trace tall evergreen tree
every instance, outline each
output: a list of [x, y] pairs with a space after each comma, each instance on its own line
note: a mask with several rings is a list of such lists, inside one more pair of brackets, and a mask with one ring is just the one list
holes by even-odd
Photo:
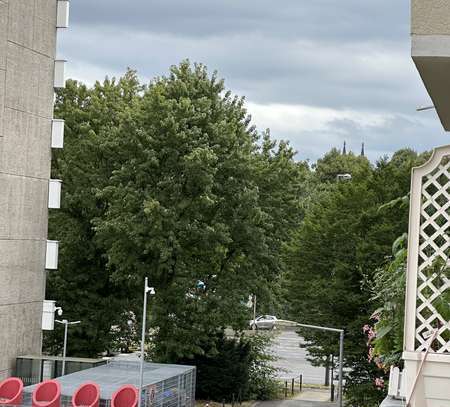
[[[408, 222], [408, 207], [403, 197], [409, 192], [411, 167], [422, 162], [424, 158], [409, 150], [400, 150], [390, 160], [382, 157], [373, 168], [364, 157], [341, 156], [335, 149], [318, 161], [315, 175], [321, 183], [329, 183], [329, 189], [321, 194], [310, 206], [302, 223], [286, 250], [286, 262], [289, 269], [287, 286], [292, 308], [292, 318], [314, 324], [345, 328], [345, 364], [352, 369], [347, 381], [347, 394], [351, 406], [376, 406], [382, 393], [374, 384], [374, 378], [385, 375], [368, 357], [367, 337], [363, 333], [363, 326], [369, 322], [375, 305], [369, 300], [373, 295], [374, 280], [378, 281], [379, 268], [392, 253], [391, 243], [406, 230]], [[323, 364], [330, 353], [337, 355], [338, 340], [330, 335], [303, 330], [302, 333], [309, 342], [308, 348], [316, 363]], [[352, 181], [335, 182], [335, 174], [342, 171], [352, 174]]]

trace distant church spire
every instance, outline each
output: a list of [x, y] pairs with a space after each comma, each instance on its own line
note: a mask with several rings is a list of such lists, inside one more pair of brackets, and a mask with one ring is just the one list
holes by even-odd
[[344, 141], [343, 150], [342, 149], [342, 154], [345, 155], [347, 154], [346, 147], [346, 141]]
[[363, 141], [361, 151], [361, 156], [364, 157], [365, 157], [365, 144]]

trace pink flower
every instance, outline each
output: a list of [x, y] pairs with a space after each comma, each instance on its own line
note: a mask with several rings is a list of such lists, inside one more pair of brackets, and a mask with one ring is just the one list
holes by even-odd
[[379, 369], [382, 369], [384, 367], [382, 362], [381, 358], [378, 357], [374, 359], [374, 361], [376, 365]]
[[370, 325], [366, 324], [367, 325], [364, 325], [362, 329], [365, 334], [367, 335], [368, 341], [367, 343], [369, 344], [375, 337], [376, 339], [376, 333], [374, 329]]
[[368, 352], [368, 361], [369, 363], [372, 362], [372, 361], [374, 357], [374, 351], [373, 347], [370, 346]]
[[371, 327], [370, 329], [367, 333], [368, 338], [369, 342], [376, 337], [376, 333]]
[[376, 378], [374, 382], [376, 387], [379, 389], [383, 389], [385, 384], [384, 383], [384, 379], [382, 378]]

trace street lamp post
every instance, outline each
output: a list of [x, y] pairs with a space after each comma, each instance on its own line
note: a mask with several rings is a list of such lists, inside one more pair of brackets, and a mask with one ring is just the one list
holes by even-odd
[[253, 322], [252, 329], [255, 330], [256, 330], [256, 294], [254, 294], [253, 297]]
[[340, 344], [339, 365], [339, 405], [342, 407], [343, 405], [343, 363], [344, 343], [344, 330], [340, 330]]
[[64, 325], [64, 338], [63, 351], [62, 372], [62, 376], [66, 375], [65, 374], [66, 357], [67, 347], [68, 326], [71, 325], [81, 324], [81, 321], [77, 321], [69, 322], [69, 321], [65, 319], [63, 320], [55, 320], [55, 322], [59, 323]]
[[138, 407], [141, 407], [141, 403], [143, 382], [143, 374], [145, 358], [144, 357], [144, 349], [146, 333], [146, 328], [147, 306], [147, 296], [149, 292], [151, 295], [155, 295], [155, 291], [153, 287], [148, 287], [148, 279], [146, 276], [144, 286], [143, 314], [142, 319], [141, 347], [140, 364], [139, 384]]

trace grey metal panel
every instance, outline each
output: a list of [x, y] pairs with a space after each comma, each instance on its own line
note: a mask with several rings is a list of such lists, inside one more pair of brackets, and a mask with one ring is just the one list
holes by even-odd
[[[144, 368], [144, 397], [147, 396], [143, 405], [150, 407], [182, 407], [186, 405], [191, 407], [195, 398], [195, 366], [190, 366], [149, 363], [145, 363]], [[81, 371], [61, 377], [57, 378], [61, 385], [62, 396], [70, 398], [80, 384], [87, 381], [94, 381], [100, 386], [101, 398], [104, 403], [111, 399], [113, 393], [121, 386], [127, 384], [133, 385], [137, 387], [139, 384], [139, 362], [131, 362], [113, 361], [105, 365]], [[187, 381], [194, 384], [193, 386], [186, 388], [180, 385], [181, 382], [180, 377], [187, 377]], [[31, 393], [35, 386], [29, 386], [25, 388], [25, 393]], [[151, 403], [148, 397], [151, 391], [155, 391], [155, 396]]]

